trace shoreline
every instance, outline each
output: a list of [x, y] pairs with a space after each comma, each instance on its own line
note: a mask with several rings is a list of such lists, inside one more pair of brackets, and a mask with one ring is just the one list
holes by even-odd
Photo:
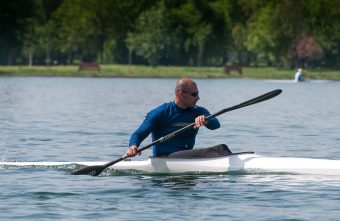
[[[56, 66], [0, 66], [0, 76], [15, 76], [50, 77], [82, 77], [105, 78], [177, 78], [186, 76], [193, 78], [210, 78], [257, 79], [266, 79], [289, 80], [294, 79], [295, 70], [284, 69], [280, 70], [270, 67], [244, 67], [241, 75], [236, 71], [231, 71], [229, 75], [223, 72], [223, 67], [191, 67], [169, 66], [160, 66], [154, 67], [138, 65], [100, 65], [100, 71], [92, 71], [88, 70], [84, 71], [78, 71], [79, 65], [68, 65], [64, 66], [58, 65]], [[320, 69], [316, 70], [305, 70], [307, 80], [340, 80], [340, 70], [329, 70]]]

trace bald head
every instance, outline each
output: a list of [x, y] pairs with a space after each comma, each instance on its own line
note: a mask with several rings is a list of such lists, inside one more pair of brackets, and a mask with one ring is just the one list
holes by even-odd
[[175, 95], [175, 101], [176, 105], [182, 108], [190, 108], [194, 106], [199, 99], [198, 90], [197, 86], [195, 82], [189, 78], [181, 78], [176, 82]]
[[195, 82], [189, 78], [182, 78], [180, 79], [176, 82], [176, 86], [175, 90], [176, 92], [181, 91], [190, 91], [191, 88], [197, 88], [197, 86]]

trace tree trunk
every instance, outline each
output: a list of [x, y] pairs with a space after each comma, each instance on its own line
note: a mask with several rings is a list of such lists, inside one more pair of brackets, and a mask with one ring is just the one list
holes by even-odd
[[31, 68], [33, 64], [33, 51], [29, 51], [28, 55], [28, 59], [29, 65]]
[[72, 52], [73, 51], [68, 51], [68, 59], [67, 60], [68, 64], [72, 64], [73, 63]]
[[128, 62], [129, 66], [132, 65], [133, 59], [132, 61], [133, 57], [132, 59], [133, 49], [130, 47], [129, 46], [128, 53]]
[[7, 61], [8, 65], [13, 65], [13, 56], [14, 52], [13, 54], [12, 50], [9, 50], [8, 55], [8, 63]]
[[50, 50], [48, 49], [46, 49], [46, 58], [45, 63], [48, 67], [51, 63], [50, 56]]

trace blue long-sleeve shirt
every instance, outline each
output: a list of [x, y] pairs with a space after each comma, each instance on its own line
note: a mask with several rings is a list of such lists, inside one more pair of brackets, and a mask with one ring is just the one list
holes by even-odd
[[[152, 132], [152, 141], [157, 140], [162, 137], [174, 132], [194, 122], [196, 117], [202, 115], [209, 116], [210, 114], [207, 109], [196, 105], [191, 108], [183, 109], [179, 107], [173, 101], [168, 103], [165, 103], [154, 109], [147, 114], [143, 122], [135, 132], [131, 136], [129, 146], [134, 145], [139, 146], [144, 139]], [[164, 155], [183, 150], [193, 149], [195, 142], [195, 138], [198, 132], [199, 128], [195, 129], [192, 128], [168, 140], [155, 145], [153, 148], [153, 155], [156, 156]], [[209, 129], [213, 130], [220, 127], [219, 121], [215, 118], [211, 118], [205, 126]]]

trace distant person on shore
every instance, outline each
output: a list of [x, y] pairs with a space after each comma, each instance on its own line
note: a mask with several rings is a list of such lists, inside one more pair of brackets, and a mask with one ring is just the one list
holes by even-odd
[[304, 74], [302, 69], [300, 67], [295, 74], [294, 81], [296, 82], [300, 82], [304, 81]]

